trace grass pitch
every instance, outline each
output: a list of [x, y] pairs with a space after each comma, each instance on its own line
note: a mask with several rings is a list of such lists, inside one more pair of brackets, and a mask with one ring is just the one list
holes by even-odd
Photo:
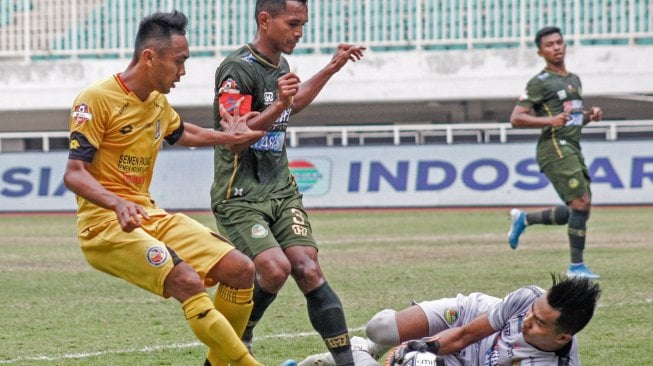
[[[186, 324], [178, 303], [173, 300], [164, 300], [117, 279], [96, 271], [86, 263], [79, 249], [75, 234], [75, 217], [71, 215], [40, 215], [12, 216], [2, 215], [0, 222], [0, 365], [202, 365], [206, 349], [196, 339]], [[320, 261], [329, 281], [344, 303], [351, 335], [362, 335], [362, 327], [369, 318], [382, 308], [404, 308], [412, 300], [432, 299], [479, 290], [500, 297], [521, 286], [534, 283], [547, 289], [550, 285], [549, 272], [564, 272], [570, 255], [564, 227], [528, 227], [516, 251], [510, 250], [505, 238], [509, 222], [506, 209], [405, 210], [319, 211], [310, 212], [315, 234], [321, 246]], [[653, 365], [650, 347], [653, 342], [653, 289], [650, 278], [653, 266], [652, 207], [600, 207], [594, 209], [589, 223], [586, 260], [593, 270], [602, 275], [603, 294], [593, 321], [579, 334], [581, 359], [585, 365]], [[303, 297], [291, 279], [255, 331], [255, 354], [265, 365], [275, 365], [287, 358], [301, 359], [309, 354], [326, 351], [320, 339], [310, 326]], [[212, 215], [200, 213], [191, 216], [214, 228]]]

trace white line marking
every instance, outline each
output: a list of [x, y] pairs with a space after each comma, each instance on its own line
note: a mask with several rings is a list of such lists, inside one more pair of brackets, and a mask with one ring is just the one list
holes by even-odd
[[[163, 350], [184, 349], [204, 346], [204, 344], [200, 342], [191, 342], [189, 343], [175, 344], [156, 346], [147, 346], [140, 348], [132, 348], [120, 350], [114, 350], [94, 352], [70, 354], [67, 354], [55, 356], [42, 356], [24, 357], [8, 360], [0, 360], [0, 364], [9, 364], [18, 362], [33, 361], [58, 361], [66, 359], [81, 359], [100, 356], [110, 354], [141, 353], [149, 353]], [[257, 337], [257, 339], [263, 339], [286, 338], [284, 339], [313, 336], [318, 336], [317, 332], [299, 332], [301, 333], [276, 334]], [[356, 328], [350, 329], [350, 332], [363, 330], [364, 326]]]
[[[205, 345], [200, 342], [192, 342], [188, 343], [155, 346], [147, 346], [140, 348], [132, 348], [120, 350], [114, 350], [95, 352], [71, 354], [67, 354], [55, 356], [42, 356], [24, 357], [8, 360], [0, 360], [0, 364], [8, 364], [27, 361], [58, 361], [66, 359], [81, 359], [111, 354], [140, 353], [146, 353], [164, 350], [180, 349], [193, 348]], [[301, 332], [299, 333], [286, 333], [269, 335], [258, 337], [256, 339], [270, 339], [279, 338], [283, 339], [313, 336], [318, 336], [317, 332]], [[608, 305], [606, 304], [598, 304], [598, 308], [611, 307], [617, 307], [637, 305], [653, 303], [653, 298], [646, 298], [641, 301], [617, 303]], [[359, 327], [350, 329], [350, 332], [360, 331], [365, 328], [361, 326]]]

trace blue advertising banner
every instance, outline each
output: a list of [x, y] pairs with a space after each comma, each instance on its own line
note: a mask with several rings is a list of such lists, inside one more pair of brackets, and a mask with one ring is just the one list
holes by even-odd
[[[511, 144], [476, 144], [299, 148], [289, 150], [290, 169], [295, 176], [307, 208], [473, 206], [541, 205], [558, 204], [560, 200], [547, 179], [539, 171], [534, 156], [534, 144], [515, 143]], [[653, 149], [648, 141], [625, 142], [587, 142], [583, 144], [583, 151], [592, 181], [593, 204], [653, 204]], [[68, 152], [50, 152], [46, 153], [0, 153], [0, 211], [67, 211], [76, 209], [74, 195], [65, 188], [62, 179]], [[151, 189], [152, 196], [161, 207], [172, 209], [209, 210], [209, 191], [213, 175], [213, 149], [179, 150], [162, 150], [159, 156]]]

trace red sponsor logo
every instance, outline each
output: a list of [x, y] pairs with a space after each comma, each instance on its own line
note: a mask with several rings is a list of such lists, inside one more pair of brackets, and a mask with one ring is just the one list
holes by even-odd
[[123, 180], [128, 183], [139, 184], [143, 184], [145, 181], [145, 177], [143, 176], [138, 176], [127, 174], [123, 174]]

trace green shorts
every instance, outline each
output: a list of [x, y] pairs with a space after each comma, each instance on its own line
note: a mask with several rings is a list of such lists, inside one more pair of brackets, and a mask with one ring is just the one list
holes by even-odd
[[581, 155], [576, 154], [569, 154], [560, 160], [548, 164], [542, 168], [543, 172], [551, 182], [554, 188], [562, 200], [566, 204], [582, 196], [587, 193], [591, 196], [590, 185], [590, 179], [588, 171]]
[[228, 237], [238, 250], [252, 258], [263, 251], [275, 247], [286, 248], [297, 245], [317, 247], [309, 220], [302, 203], [301, 196], [297, 195], [292, 197], [256, 202], [237, 201], [222, 203], [216, 206], [213, 213], [219, 230]]

